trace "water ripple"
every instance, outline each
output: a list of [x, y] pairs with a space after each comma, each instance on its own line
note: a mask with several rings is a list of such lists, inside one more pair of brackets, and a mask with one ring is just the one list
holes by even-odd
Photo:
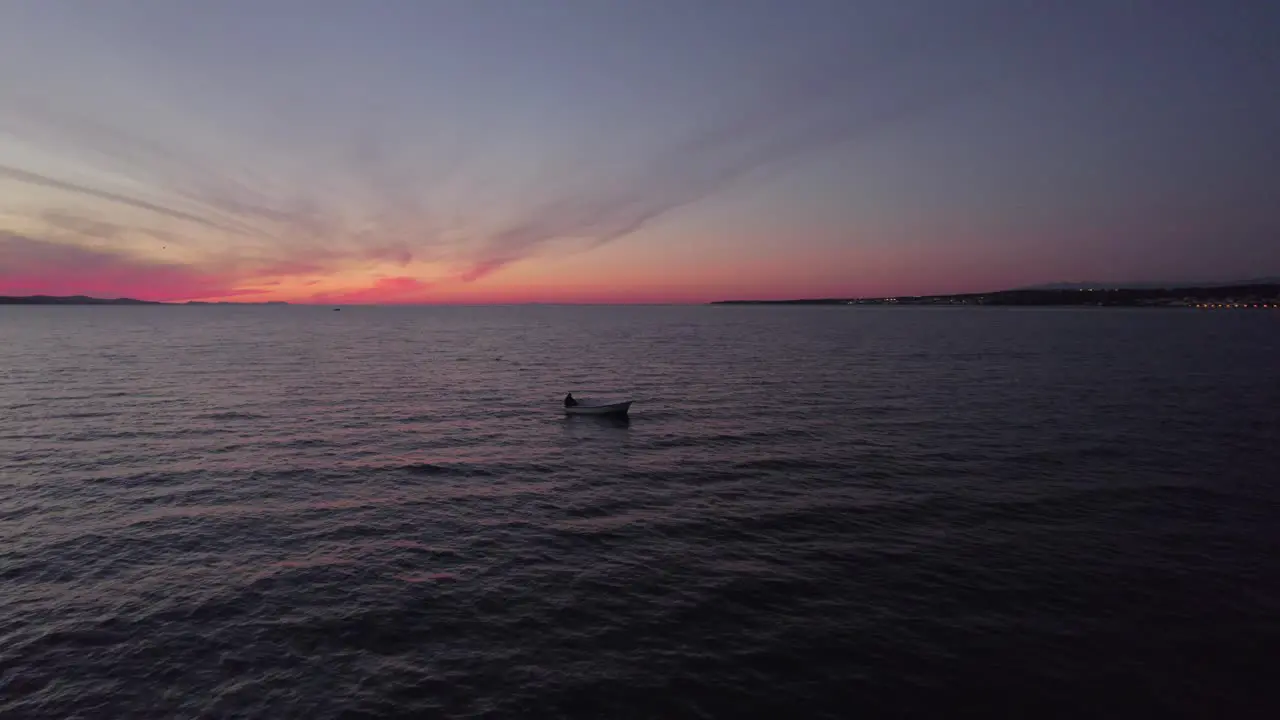
[[[1279, 488], [1273, 481], [1280, 424], [1280, 386], [1273, 381], [1280, 340], [1270, 320], [1175, 312], [774, 308], [567, 308], [313, 309], [311, 308], [21, 308], [0, 327], [0, 525], [0, 717], [658, 717], [662, 718], [912, 716], [951, 714], [1042, 717], [1119, 716], [1270, 717], [1270, 648], [1280, 641]], [[563, 416], [557, 404], [562, 392], [637, 400], [630, 420]]]

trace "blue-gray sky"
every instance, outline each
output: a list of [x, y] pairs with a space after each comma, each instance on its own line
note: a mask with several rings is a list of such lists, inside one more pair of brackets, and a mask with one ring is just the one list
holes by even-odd
[[1227, 279], [1280, 273], [1280, 9], [1264, 2], [1079, 2], [816, 0], [367, 0], [7, 0], [0, 4], [0, 292], [83, 291], [134, 295], [402, 301], [510, 299], [706, 299], [723, 295], [870, 294], [978, 290], [1057, 280]]

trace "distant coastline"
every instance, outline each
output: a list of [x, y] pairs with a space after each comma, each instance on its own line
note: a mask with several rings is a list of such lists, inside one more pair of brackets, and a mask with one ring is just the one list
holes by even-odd
[[[1264, 307], [1280, 309], [1280, 282], [1260, 282], [1247, 284], [1174, 287], [1049, 287], [1025, 288], [979, 293], [910, 296], [807, 298], [776, 300], [719, 300], [708, 305], [870, 305], [893, 306], [1073, 306], [1118, 307]], [[81, 306], [290, 306], [286, 301], [250, 302], [216, 301], [194, 301], [174, 302], [141, 300], [133, 298], [99, 298], [81, 295], [69, 296], [34, 295], [30, 296], [0, 296], [0, 305]]]
[[1118, 287], [1074, 288], [1032, 288], [980, 293], [916, 296], [825, 298], [782, 300], [728, 300], [709, 303], [713, 305], [800, 305], [1019, 306], [1170, 307], [1263, 307], [1280, 308], [1280, 282], [1251, 284], [1162, 288], [1155, 287], [1133, 288]]
[[130, 298], [97, 298], [79, 295], [75, 296], [58, 296], [36, 295], [34, 296], [0, 296], [0, 305], [123, 305], [127, 306], [148, 305], [183, 306], [224, 305], [288, 305], [289, 303], [281, 301], [257, 302], [234, 302], [220, 301], [216, 302], [200, 301], [173, 302], [149, 301]]

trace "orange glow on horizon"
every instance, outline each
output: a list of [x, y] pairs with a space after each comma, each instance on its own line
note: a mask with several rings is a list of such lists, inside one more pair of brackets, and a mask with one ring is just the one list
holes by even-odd
[[166, 252], [154, 250], [134, 255], [107, 255], [91, 247], [60, 246], [48, 262], [23, 272], [6, 274], [0, 267], [0, 295], [83, 295], [177, 302], [279, 302], [325, 305], [584, 304], [698, 304], [722, 300], [776, 300], [827, 297], [866, 297], [992, 290], [1010, 285], [1017, 274], [1017, 259], [957, 248], [933, 251], [927, 259], [911, 248], [886, 244], [817, 246], [739, 235], [733, 237], [664, 235], [611, 244], [584, 253], [526, 258], [469, 282], [462, 279], [466, 266], [374, 258], [319, 265], [304, 258], [279, 258], [241, 269], [196, 259], [178, 261]]

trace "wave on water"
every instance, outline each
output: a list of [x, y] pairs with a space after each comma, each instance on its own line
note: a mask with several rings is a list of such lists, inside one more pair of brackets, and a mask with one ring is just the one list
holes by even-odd
[[[1268, 649], [1280, 642], [1280, 536], [1276, 524], [1280, 386], [1272, 381], [1280, 338], [1262, 317], [1221, 325], [1205, 314], [1050, 312], [969, 309], [817, 312], [724, 308], [376, 308], [352, 320], [303, 308], [247, 310], [152, 314], [129, 308], [63, 308], [57, 333], [35, 313], [7, 316], [0, 366], [27, 368], [0, 379], [0, 717], [805, 717], [981, 715], [1048, 716], [1264, 717], [1274, 708]], [[578, 395], [636, 400], [630, 420], [564, 416], [559, 399], [570, 388]], [[18, 359], [49, 357], [43, 368]]]

